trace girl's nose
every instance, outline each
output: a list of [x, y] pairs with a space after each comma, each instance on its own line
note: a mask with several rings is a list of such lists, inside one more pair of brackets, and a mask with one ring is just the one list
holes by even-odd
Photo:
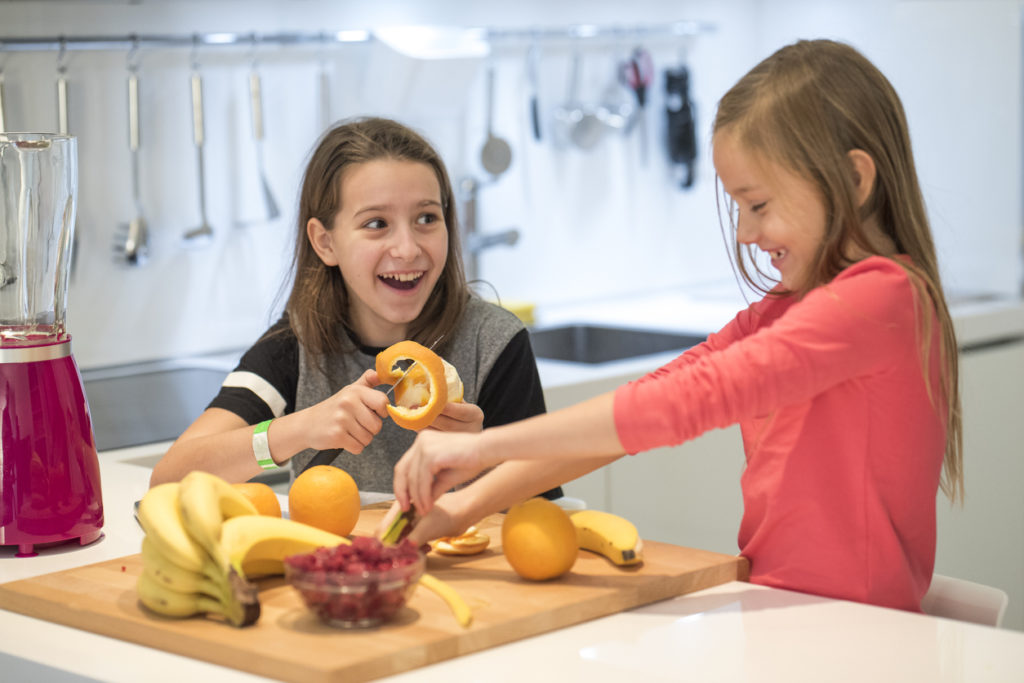
[[409, 225], [402, 225], [393, 231], [390, 248], [390, 252], [393, 258], [410, 261], [415, 259], [421, 250], [418, 242], [416, 233], [413, 227]]
[[739, 243], [744, 244], [750, 244], [756, 242], [757, 238], [757, 232], [752, 221], [743, 219], [742, 212], [739, 212], [736, 218], [736, 238]]

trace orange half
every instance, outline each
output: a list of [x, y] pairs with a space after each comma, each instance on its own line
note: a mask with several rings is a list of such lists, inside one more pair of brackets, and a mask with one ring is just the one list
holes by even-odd
[[430, 425], [441, 412], [448, 401], [448, 389], [444, 362], [436, 353], [414, 341], [404, 340], [389, 347], [376, 356], [376, 371], [381, 382], [394, 385], [405, 373], [398, 361], [407, 360], [415, 362], [404, 379], [395, 389], [395, 405], [388, 404], [387, 409], [396, 424], [410, 430], [420, 430]]

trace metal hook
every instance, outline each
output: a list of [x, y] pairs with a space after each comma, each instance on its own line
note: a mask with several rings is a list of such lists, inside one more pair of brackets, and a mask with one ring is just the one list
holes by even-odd
[[259, 61], [258, 58], [258, 49], [260, 40], [256, 32], [252, 32], [250, 36], [251, 45], [250, 50], [250, 69], [255, 72], [257, 70]]
[[200, 34], [194, 32], [192, 42], [192, 46], [190, 56], [190, 63], [192, 71], [198, 71], [200, 65], [198, 56], [200, 43], [201, 41]]
[[67, 42], [65, 37], [61, 36], [59, 39], [59, 49], [57, 59], [57, 71], [61, 74], [65, 74], [67, 70], [67, 63], [68, 59], [67, 54]]
[[126, 58], [127, 67], [129, 71], [134, 72], [138, 71], [140, 60], [140, 43], [137, 35], [133, 34], [131, 37], [132, 41], [132, 45], [127, 53]]

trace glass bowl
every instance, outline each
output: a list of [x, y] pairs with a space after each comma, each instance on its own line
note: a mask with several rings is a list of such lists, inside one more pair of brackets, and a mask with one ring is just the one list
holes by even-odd
[[310, 553], [290, 556], [284, 561], [287, 581], [300, 592], [305, 603], [324, 623], [341, 628], [364, 628], [376, 626], [390, 620], [407, 603], [425, 569], [426, 555], [413, 545], [384, 546], [375, 538], [357, 537], [351, 546], [341, 545], [334, 548], [320, 548]]

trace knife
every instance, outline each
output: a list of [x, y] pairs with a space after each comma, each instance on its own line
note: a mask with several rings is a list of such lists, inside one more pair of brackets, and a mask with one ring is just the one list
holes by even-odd
[[[315, 466], [330, 464], [344, 449], [339, 448], [335, 449], [328, 449], [319, 451], [302, 469], [299, 474]], [[402, 382], [417, 363], [415, 359], [405, 370], [398, 379], [385, 393], [390, 399], [398, 384]], [[427, 348], [432, 351], [440, 342], [445, 335], [441, 335]]]
[[409, 510], [399, 513], [381, 536], [381, 542], [386, 545], [394, 545], [402, 541], [412, 530], [414, 524], [417, 520], [415, 506], [410, 506]]

